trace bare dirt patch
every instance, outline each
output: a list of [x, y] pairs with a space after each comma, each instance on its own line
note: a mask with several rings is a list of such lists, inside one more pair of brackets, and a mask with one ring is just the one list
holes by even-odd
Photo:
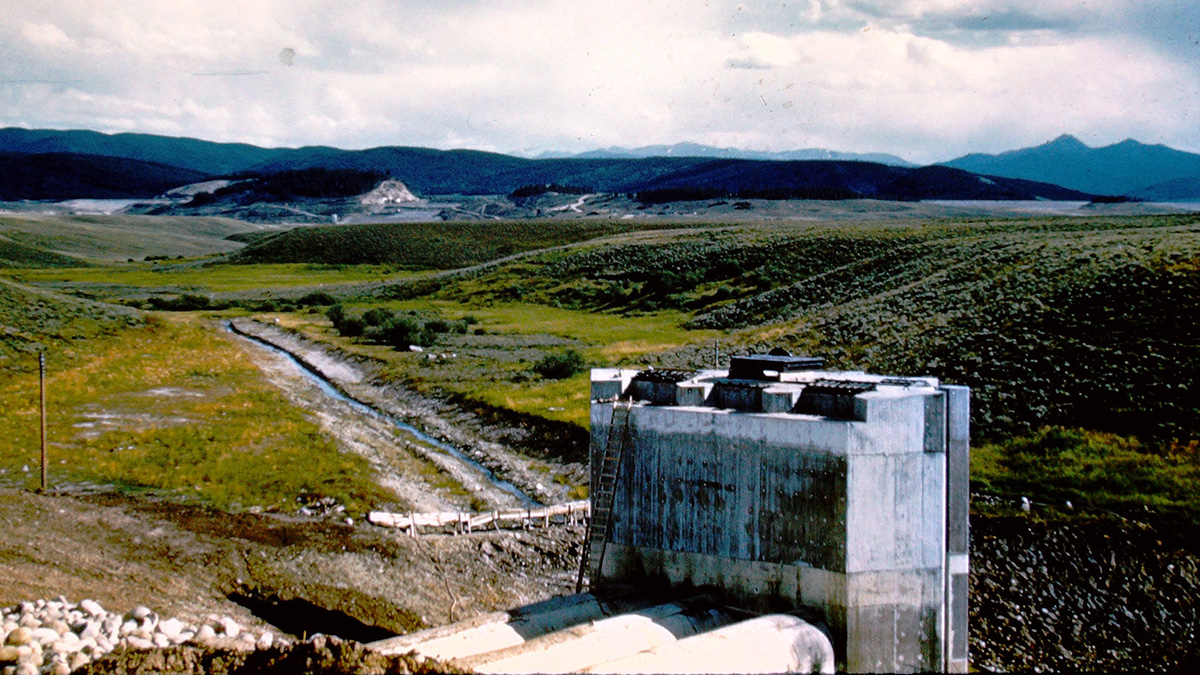
[[[265, 514], [234, 514], [197, 507], [104, 494], [83, 495], [39, 494], [0, 487], [0, 521], [6, 534], [0, 542], [0, 606], [62, 595], [74, 601], [90, 598], [119, 613], [144, 604], [163, 614], [201, 622], [209, 614], [229, 615], [250, 626], [268, 625], [236, 600], [249, 597], [277, 603], [299, 598], [367, 625], [397, 634], [571, 592], [583, 533], [581, 526], [522, 531], [479, 532], [462, 536], [424, 536], [414, 539], [387, 529]], [[311, 629], [298, 628], [300, 633], [332, 632], [315, 622]]]

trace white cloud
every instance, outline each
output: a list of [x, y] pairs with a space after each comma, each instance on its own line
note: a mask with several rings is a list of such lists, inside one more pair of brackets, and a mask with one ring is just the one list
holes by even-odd
[[35, 24], [27, 22], [21, 31], [24, 38], [38, 48], [72, 48], [74, 44], [70, 37], [60, 28], [52, 24], [44, 23]]
[[[894, 152], [918, 160], [937, 160], [974, 150], [1004, 150], [1071, 132], [1095, 144], [1132, 136], [1200, 151], [1200, 135], [1186, 117], [1200, 102], [1195, 52], [1186, 52], [1175, 28], [1156, 25], [1164, 16], [1130, 0], [1080, 3], [1076, 0], [963, 0], [735, 2], [692, 0], [610, 0], [606, 2], [365, 0], [335, 4], [313, 0], [59, 0], [11, 0], [0, 7], [0, 125], [156, 132], [277, 145], [329, 144], [347, 147], [398, 144], [532, 151], [692, 141], [780, 149], [819, 146], [848, 150]], [[1195, 11], [1180, 0], [1168, 1], [1173, 23]], [[295, 50], [291, 66], [278, 59], [282, 49]]]

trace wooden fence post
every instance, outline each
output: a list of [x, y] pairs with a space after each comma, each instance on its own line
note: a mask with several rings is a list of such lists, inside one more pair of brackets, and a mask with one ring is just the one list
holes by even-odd
[[46, 492], [48, 485], [47, 421], [45, 373], [45, 352], [39, 352], [39, 381], [40, 403], [40, 447], [41, 475], [40, 492]]

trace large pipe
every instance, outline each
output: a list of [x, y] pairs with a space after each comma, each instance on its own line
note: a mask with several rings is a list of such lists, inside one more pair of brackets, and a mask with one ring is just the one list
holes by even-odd
[[690, 637], [647, 651], [595, 664], [586, 668], [583, 672], [627, 673], [835, 673], [835, 657], [832, 642], [823, 631], [795, 616], [778, 614], [759, 617]]
[[670, 603], [649, 608], [641, 611], [578, 625], [543, 636], [513, 647], [468, 658], [455, 660], [454, 665], [479, 673], [565, 673], [576, 672], [621, 657], [674, 644], [679, 639], [728, 623], [733, 620], [728, 614], [711, 609], [697, 611], [688, 603]]
[[555, 598], [510, 612], [494, 612], [470, 620], [371, 643], [371, 649], [384, 654], [401, 654], [409, 652], [440, 660], [461, 659], [518, 646], [538, 637], [572, 626], [644, 607], [650, 602], [637, 599], [621, 599], [601, 600], [590, 594], [578, 594]]

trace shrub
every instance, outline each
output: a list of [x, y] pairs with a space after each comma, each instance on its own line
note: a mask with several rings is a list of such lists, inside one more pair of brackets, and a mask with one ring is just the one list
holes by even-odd
[[339, 327], [346, 315], [344, 306], [339, 303], [332, 306], [326, 311], [326, 317], [330, 320], [334, 327], [340, 331]]
[[337, 304], [336, 299], [329, 293], [322, 291], [315, 291], [302, 296], [298, 301], [299, 306], [328, 306]]
[[384, 343], [397, 348], [407, 348], [412, 345], [429, 346], [433, 345], [433, 335], [427, 329], [427, 325], [422, 323], [417, 317], [409, 315], [394, 316], [383, 329], [377, 341]]
[[548, 355], [534, 364], [533, 370], [542, 377], [546, 379], [565, 379], [573, 376], [583, 371], [585, 367], [584, 359], [580, 353], [574, 350], [565, 351]]
[[373, 308], [363, 313], [362, 318], [363, 322], [368, 326], [377, 327], [385, 327], [394, 320], [394, 315], [391, 311], [384, 308]]

